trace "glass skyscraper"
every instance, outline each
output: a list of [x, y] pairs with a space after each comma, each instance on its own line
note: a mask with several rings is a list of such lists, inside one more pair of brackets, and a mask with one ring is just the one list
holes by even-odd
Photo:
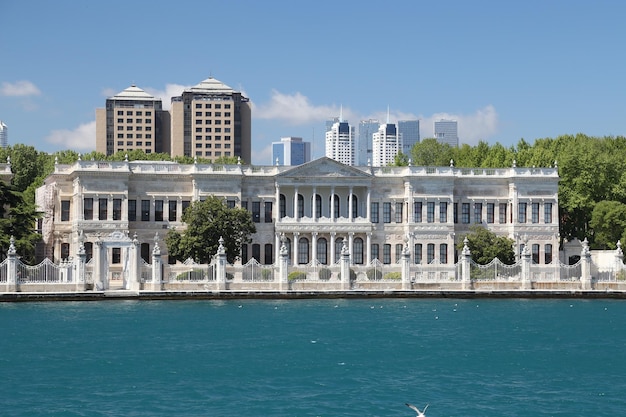
[[458, 147], [459, 140], [458, 137], [458, 129], [456, 120], [448, 120], [443, 119], [434, 122], [434, 134], [437, 141], [444, 144], [448, 144], [453, 147]]
[[415, 144], [420, 142], [420, 127], [419, 120], [399, 120], [397, 123], [398, 132], [402, 140], [403, 145], [401, 149], [402, 153], [410, 157], [412, 148]]
[[303, 141], [303, 139], [299, 137], [283, 137], [280, 142], [272, 142], [272, 163], [276, 165], [294, 166], [303, 164], [311, 160], [311, 143]]

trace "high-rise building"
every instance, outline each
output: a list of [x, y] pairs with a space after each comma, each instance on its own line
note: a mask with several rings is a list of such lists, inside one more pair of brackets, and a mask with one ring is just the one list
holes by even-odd
[[377, 132], [373, 133], [372, 150], [373, 148], [372, 159], [372, 166], [378, 166], [376, 167], [386, 166], [394, 163], [395, 157], [402, 148], [402, 141], [395, 124], [388, 123], [384, 124], [381, 124]]
[[402, 147], [401, 151], [406, 155], [410, 157], [411, 153], [411, 150], [415, 144], [420, 142], [420, 130], [419, 120], [399, 120], [397, 123], [398, 132], [401, 137], [402, 141]]
[[372, 156], [372, 144], [373, 134], [378, 131], [380, 124], [379, 120], [370, 119], [360, 121], [358, 132], [358, 158], [357, 165], [363, 166], [371, 164]]
[[96, 150], [108, 156], [121, 151], [140, 150], [149, 153], [169, 152], [169, 116], [167, 112], [162, 110], [162, 100], [154, 97], [135, 85], [131, 86], [114, 96], [107, 99], [105, 108], [96, 109]]
[[346, 165], [354, 166], [356, 153], [354, 127], [340, 118], [339, 121], [335, 122], [325, 135], [325, 153], [326, 157], [330, 158]]
[[457, 120], [448, 120], [443, 119], [434, 122], [434, 134], [437, 141], [444, 144], [448, 144], [453, 147], [458, 147], [459, 142]]
[[8, 145], [8, 128], [6, 124], [0, 120], [0, 147], [5, 149]]
[[280, 142], [272, 142], [272, 162], [277, 165], [294, 166], [303, 164], [311, 160], [311, 143], [304, 141], [299, 137], [283, 137]]
[[181, 96], [172, 98], [171, 109], [171, 156], [188, 156], [201, 157], [213, 160], [222, 157], [240, 157], [244, 163], [251, 163], [251, 107], [248, 98], [215, 78], [211, 77], [184, 91]]

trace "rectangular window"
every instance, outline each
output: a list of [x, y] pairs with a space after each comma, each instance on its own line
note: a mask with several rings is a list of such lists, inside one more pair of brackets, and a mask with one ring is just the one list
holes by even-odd
[[531, 213], [532, 219], [532, 223], [539, 223], [539, 203], [532, 203], [532, 215]]
[[84, 220], [92, 220], [93, 218], [93, 198], [84, 198], [83, 203], [83, 216]]
[[383, 264], [391, 264], [391, 244], [384, 244], [383, 247]]
[[141, 221], [150, 221], [150, 200], [142, 200], [141, 203]]
[[405, 203], [400, 202], [396, 202], [395, 207], [395, 222], [398, 223], [402, 223], [403, 219], [403, 204]]
[[136, 221], [136, 212], [137, 208], [136, 204], [136, 200], [129, 200], [128, 203], [128, 220], [131, 221]]
[[70, 219], [70, 200], [62, 200], [61, 203], [61, 221], [69, 221]]
[[475, 203], [474, 206], [474, 223], [481, 224], [482, 222], [482, 203]]
[[155, 221], [163, 221], [164, 217], [164, 201], [162, 200], [155, 200]]
[[383, 222], [386, 223], [390, 223], [391, 221], [391, 203], [389, 202], [384, 202], [383, 205]]
[[379, 244], [372, 244], [371, 246], [371, 250], [372, 260], [374, 260], [375, 259], [380, 261], [379, 248]]
[[539, 244], [533, 244], [532, 247], [532, 263], [534, 264], [538, 264], [539, 262]]
[[468, 203], [462, 203], [462, 223], [465, 224], [469, 224], [470, 222], [470, 204]]
[[495, 207], [494, 203], [487, 203], [487, 223], [494, 223], [495, 218], [494, 213]]
[[435, 257], [435, 245], [431, 243], [427, 245], [427, 263], [430, 264], [434, 261]]
[[417, 264], [421, 264], [422, 260], [422, 244], [415, 244], [414, 247], [414, 263]]
[[429, 223], [433, 223], [435, 218], [435, 203], [433, 202], [427, 202], [427, 222]]
[[233, 199], [228, 199], [227, 202], [227, 206], [230, 210], [231, 209], [235, 208], [236, 204], [236, 201]]
[[62, 243], [61, 246], [61, 258], [62, 260], [66, 260], [69, 258], [70, 254], [70, 244], [68, 243]]
[[439, 219], [440, 223], [447, 223], [447, 206], [448, 206], [447, 202], [440, 202], [439, 207], [439, 211], [440, 217]]
[[122, 208], [122, 200], [120, 199], [113, 199], [113, 214], [112, 212], [113, 217], [112, 220], [121, 220], [122, 214], [121, 216]]
[[402, 255], [403, 248], [403, 245], [401, 244], [396, 244], [395, 247], [395, 261], [397, 264], [400, 260]]
[[453, 221], [456, 225], [458, 222], [458, 203], [454, 203], [453, 206]]
[[273, 221], [272, 208], [272, 202], [265, 202], [264, 205], [264, 219], [266, 223], [270, 223]]
[[120, 264], [121, 262], [121, 248], [117, 247], [116, 248], [112, 248], [112, 264]]
[[286, 217], [286, 199], [284, 195], [280, 195], [279, 204], [279, 210], [280, 218]]
[[104, 198], [100, 198], [99, 201], [99, 208], [98, 219], [101, 220], [107, 220], [108, 211], [107, 213], [107, 211], [108, 199]]
[[175, 200], [172, 200], [168, 201], [168, 220], [174, 222], [172, 221], [177, 221], [177, 201]]
[[370, 214], [372, 223], [378, 223], [378, 204], [377, 202], [375, 203], [371, 203], [370, 208]]
[[414, 222], [417, 223], [421, 223], [422, 221], [422, 202], [414, 202]]
[[521, 223], [526, 223], [527, 211], [527, 203], [519, 203], [518, 206], [518, 222]]
[[182, 213], [180, 214], [184, 214], [186, 209], [191, 205], [189, 204], [191, 204], [189, 200], [183, 200], [182, 203]]
[[264, 264], [267, 265], [271, 265], [274, 263], [273, 254], [273, 245], [271, 244], [265, 244], [264, 249]]
[[439, 260], [441, 264], [447, 264], [448, 262], [448, 245], [444, 243], [445, 244], [440, 244], [440, 249]]
[[544, 263], [547, 264], [551, 264], [552, 262], [552, 244], [546, 244], [544, 248], [544, 258], [545, 256]]
[[260, 216], [261, 202], [259, 201], [253, 201], [252, 204], [252, 218], [254, 223], [260, 223]]
[[552, 223], [552, 203], [544, 203], [544, 222], [547, 223]]
[[252, 247], [252, 258], [253, 258], [258, 262], [260, 262], [260, 244], [253, 244]]
[[502, 224], [506, 224], [507, 212], [507, 203], [499, 203], [499, 223]]

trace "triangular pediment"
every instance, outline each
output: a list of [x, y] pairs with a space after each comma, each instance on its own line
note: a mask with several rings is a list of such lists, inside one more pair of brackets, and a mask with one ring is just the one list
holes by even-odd
[[277, 175], [283, 178], [341, 178], [364, 179], [370, 179], [372, 175], [361, 170], [341, 163], [327, 157], [323, 157], [298, 166]]

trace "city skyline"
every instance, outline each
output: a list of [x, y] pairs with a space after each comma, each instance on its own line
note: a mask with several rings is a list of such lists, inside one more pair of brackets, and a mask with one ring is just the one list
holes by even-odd
[[[626, 134], [624, 87], [620, 70], [625, 57], [617, 53], [626, 34], [620, 18], [626, 6], [615, 2], [526, 2], [517, 5], [483, 0], [469, 4], [458, 1], [436, 4], [395, 1], [385, 5], [385, 13], [394, 16], [395, 24], [382, 32], [362, 29], [376, 26], [381, 12], [378, 3], [366, 2], [358, 6], [324, 1], [295, 8], [283, 1], [241, 5], [184, 1], [175, 4], [156, 1], [152, 7], [118, 1], [80, 5], [64, 0], [53, 3], [38, 1], [26, 3], [8, 0], [0, 5], [3, 21], [0, 38], [3, 59], [0, 77], [0, 118], [11, 130], [9, 145], [22, 143], [46, 152], [69, 149], [84, 153], [96, 149], [95, 112], [112, 96], [134, 84], [161, 100], [167, 110], [173, 98], [203, 79], [213, 76], [250, 98], [252, 113], [252, 164], [271, 164], [271, 143], [287, 136], [301, 137], [312, 144], [312, 159], [324, 155], [325, 121], [341, 114], [353, 127], [368, 119], [385, 121], [388, 107], [392, 124], [402, 120], [419, 120], [421, 139], [433, 137], [433, 121], [441, 119], [458, 120], [459, 143], [474, 145], [480, 140], [512, 147], [523, 138], [530, 143], [540, 138], [579, 133], [595, 136], [620, 136]], [[230, 16], [226, 19], [211, 19], [211, 25], [185, 23], [190, 15]], [[400, 58], [393, 67], [377, 65], [378, 54]], [[135, 31], [137, 16], [153, 30], [153, 36]], [[115, 24], [127, 30], [102, 30]], [[21, 36], [27, 21], [30, 36]], [[220, 42], [205, 42], [220, 33]], [[340, 28], [336, 31], [323, 31], [325, 26]], [[168, 30], [175, 22], [182, 30]]]

